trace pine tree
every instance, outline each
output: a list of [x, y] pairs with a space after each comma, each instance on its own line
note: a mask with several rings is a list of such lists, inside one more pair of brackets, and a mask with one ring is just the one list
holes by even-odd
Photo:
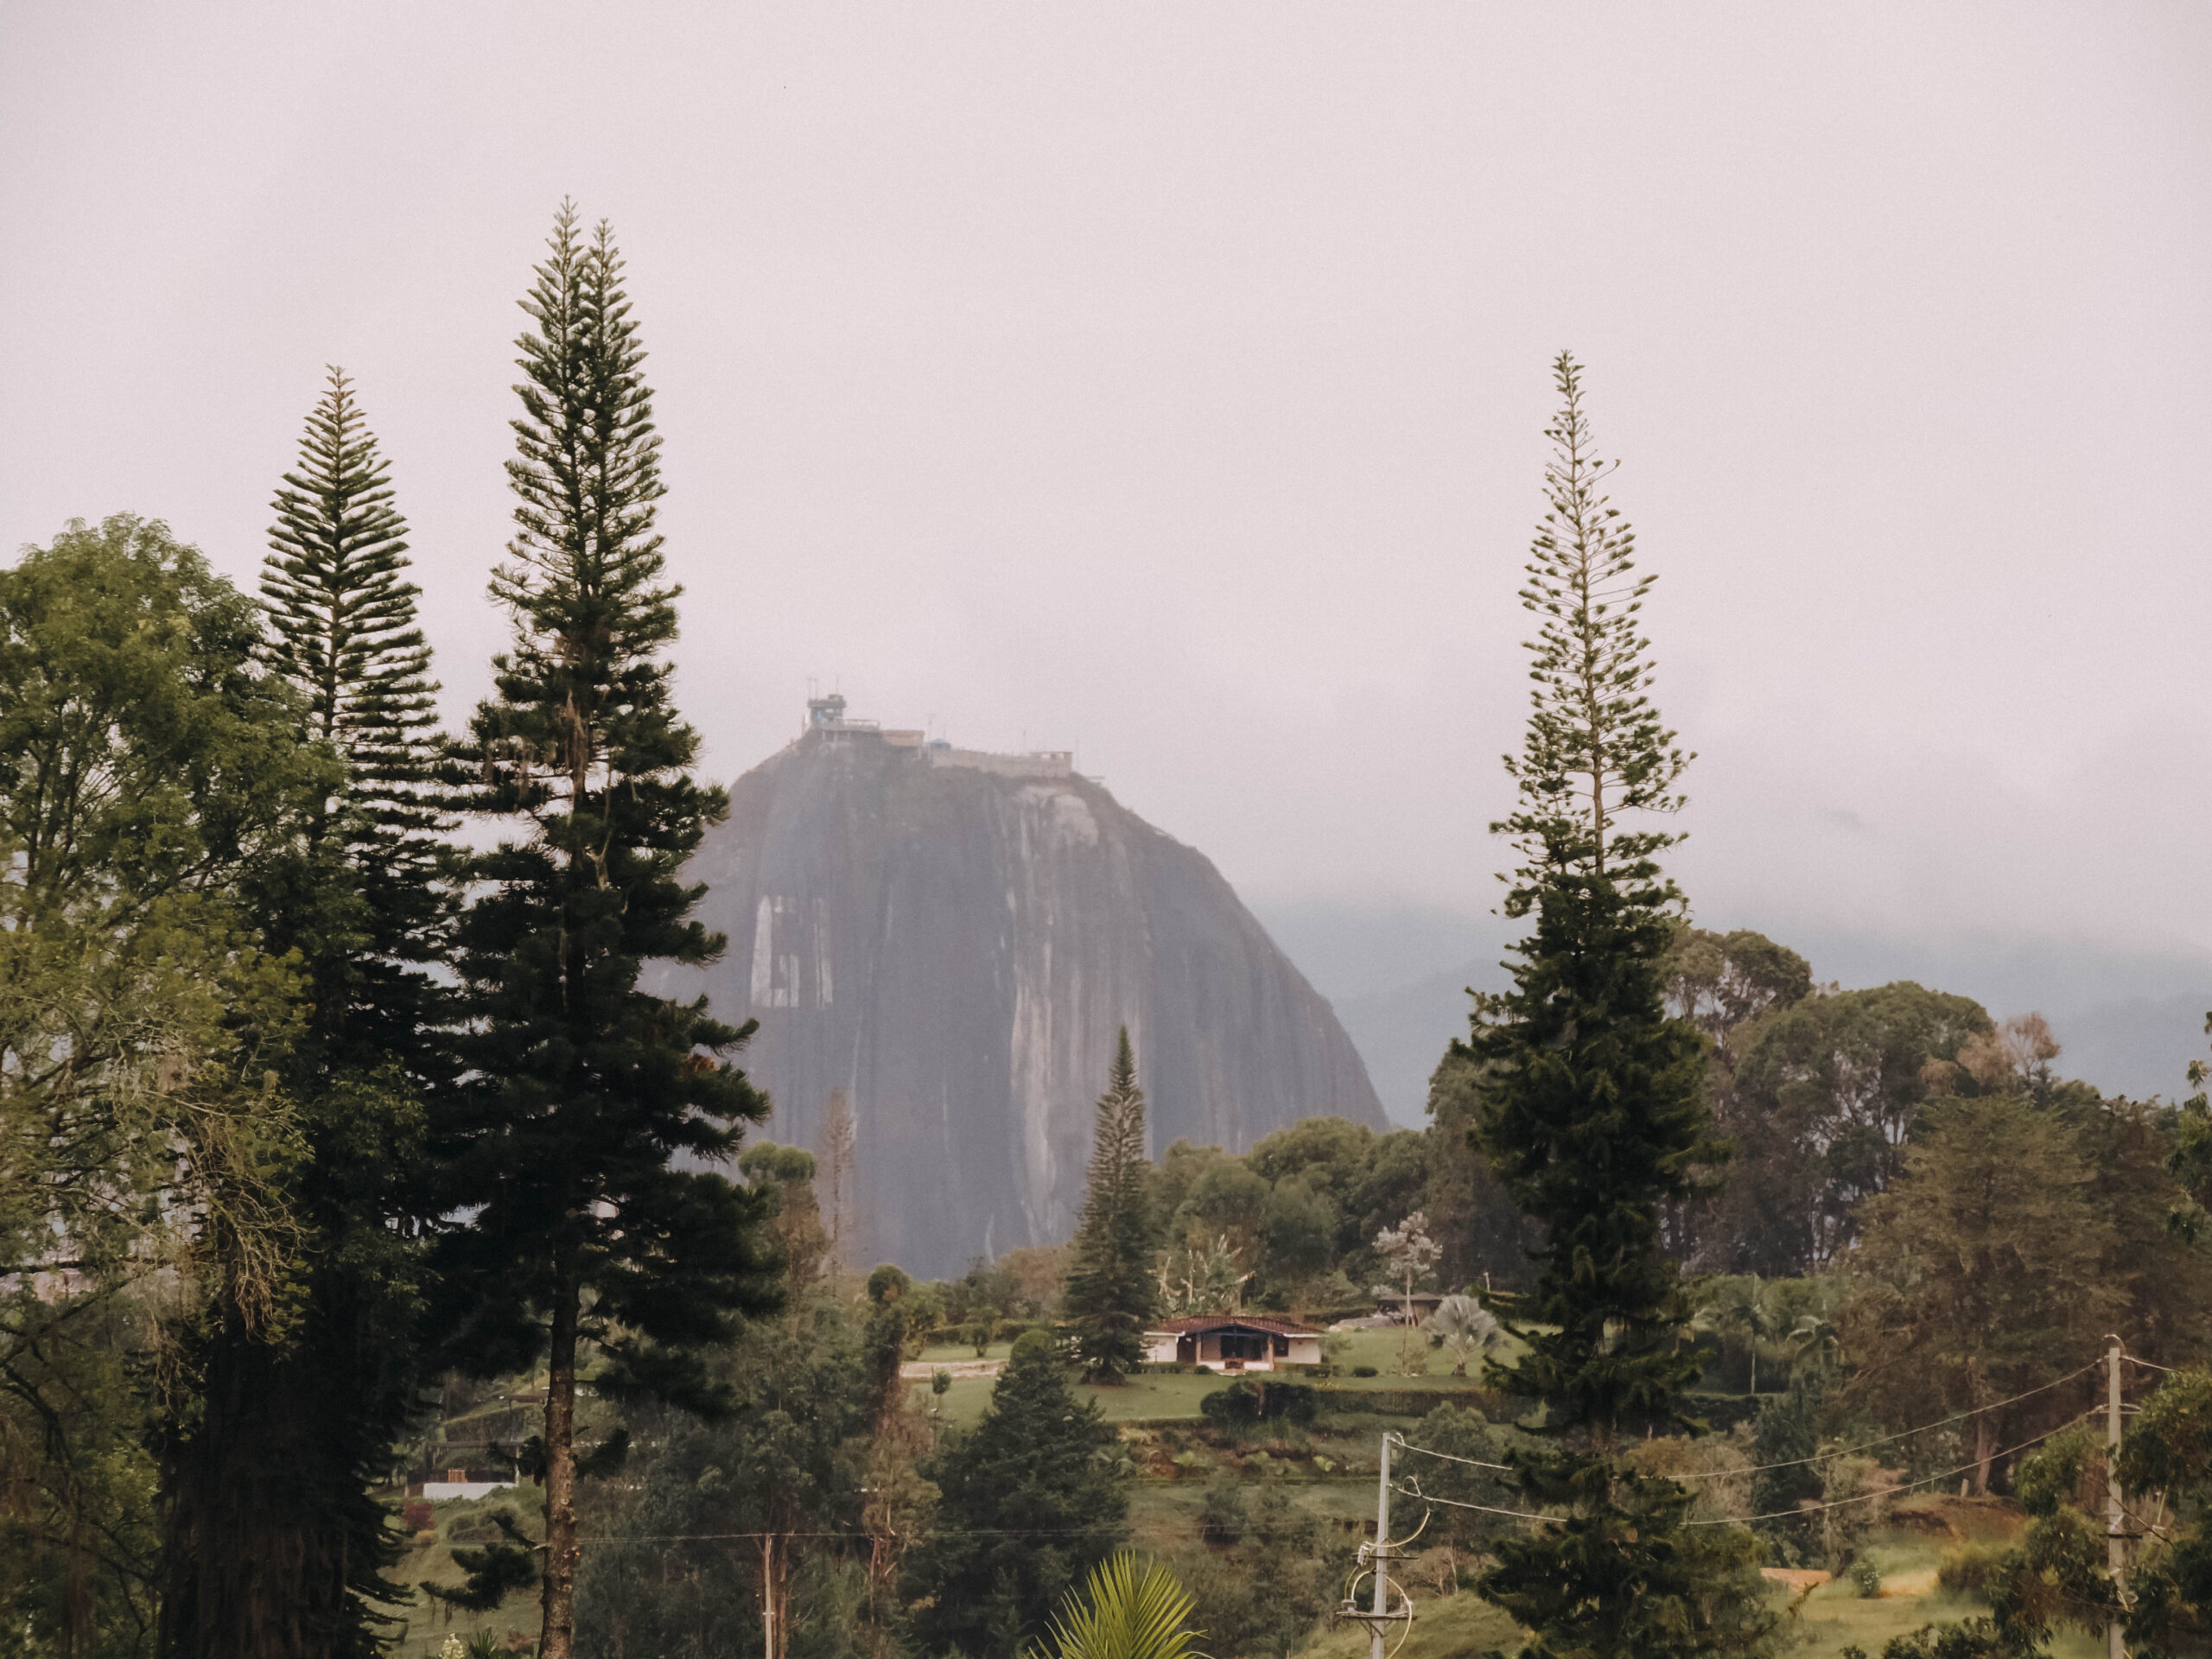
[[908, 1585], [923, 1651], [972, 1655], [976, 1659], [1014, 1659], [1044, 1633], [1048, 1615], [1081, 1577], [1122, 1543], [1127, 1535], [1127, 1494], [1102, 1457], [1116, 1439], [1096, 1403], [1080, 1402], [1069, 1385], [1067, 1370], [1049, 1332], [1031, 1330], [1016, 1341], [982, 1421], [969, 1433], [950, 1436], [925, 1471], [940, 1489], [936, 1529], [914, 1553]]
[[1651, 1659], [1747, 1646], [1762, 1634], [1741, 1597], [1714, 1592], [1743, 1573], [1751, 1545], [1740, 1534], [1685, 1530], [1689, 1494], [1676, 1483], [1632, 1474], [1613, 1455], [1624, 1433], [1685, 1424], [1675, 1402], [1700, 1368], [1673, 1340], [1688, 1312], [1675, 1267], [1661, 1252], [1661, 1207], [1699, 1196], [1726, 1149], [1715, 1140], [1700, 1086], [1704, 1042], [1691, 1024], [1665, 1014], [1663, 965], [1682, 899], [1656, 860], [1677, 837], [1658, 828], [1624, 828], [1629, 814], [1675, 811], [1687, 760], [1649, 698], [1655, 675], [1639, 614], [1654, 578], [1634, 575], [1634, 534], [1598, 489], [1610, 468], [1592, 461], [1577, 364], [1563, 353], [1554, 366], [1564, 407], [1548, 433], [1555, 451], [1545, 477], [1550, 507], [1535, 537], [1522, 604], [1537, 616], [1532, 711], [1521, 756], [1505, 761], [1520, 792], [1517, 810], [1498, 825], [1522, 858], [1503, 908], [1535, 928], [1517, 946], [1513, 989], [1480, 1006], [1466, 1054], [1491, 1067], [1474, 1140], [1518, 1207], [1546, 1229], [1533, 1292], [1505, 1302], [1527, 1351], [1491, 1374], [1508, 1392], [1541, 1398], [1548, 1448], [1516, 1459], [1525, 1499], [1561, 1518], [1500, 1542], [1481, 1592], [1531, 1631], [1526, 1659], [1571, 1654]]
[[293, 854], [265, 862], [249, 887], [249, 908], [266, 947], [294, 953], [304, 982], [304, 1017], [297, 1038], [265, 1058], [297, 1111], [306, 1155], [289, 1173], [286, 1198], [302, 1235], [281, 1324], [256, 1322], [220, 1298], [187, 1349], [197, 1389], [190, 1416], [171, 1433], [160, 1652], [168, 1659], [379, 1652], [397, 1593], [382, 1575], [397, 1555], [384, 1507], [368, 1495], [419, 1403], [419, 1349], [422, 1094], [443, 1073], [438, 991], [430, 969], [442, 953], [448, 906], [439, 882], [443, 823], [430, 798], [435, 695], [389, 474], [342, 372], [334, 368], [301, 444], [299, 469], [283, 475], [262, 586], [266, 668], [296, 694], [302, 736], [335, 760], [335, 786], [308, 810]]
[[1155, 1311], [1154, 1232], [1147, 1189], [1144, 1096], [1136, 1084], [1135, 1059], [1126, 1027], [1122, 1028], [1108, 1090], [1096, 1104], [1094, 1147], [1089, 1168], [1086, 1198], [1073, 1243], [1065, 1299], [1067, 1312], [1077, 1328], [1077, 1351], [1092, 1381], [1115, 1383], [1143, 1359], [1142, 1335]]
[[520, 831], [470, 864], [479, 894], [460, 924], [457, 963], [470, 1023], [461, 1049], [469, 1071], [440, 1123], [436, 1143], [453, 1175], [446, 1203], [474, 1209], [471, 1223], [441, 1237], [455, 1355], [476, 1370], [499, 1371], [543, 1351], [550, 1370], [543, 1426], [547, 1516], [542, 1659], [569, 1659], [578, 1553], [574, 1431], [579, 1349], [598, 1345], [601, 1393], [643, 1387], [703, 1411], [721, 1402], [699, 1357], [775, 1296], [762, 1199], [693, 1162], [725, 1163], [768, 1103], [737, 1070], [716, 1059], [752, 1034], [715, 1021], [704, 1004], [652, 997], [638, 988], [645, 962], [709, 963], [724, 945], [690, 914], [704, 889], [681, 880], [683, 861], [727, 810], [727, 795], [690, 777], [698, 739], [673, 709], [665, 648], [677, 634], [676, 597], [653, 523], [663, 486], [642, 350], [608, 228], [585, 238], [565, 203], [526, 301], [517, 456], [508, 465], [517, 531], [492, 592], [515, 620], [512, 647], [494, 660], [495, 697], [479, 707], [449, 772], [473, 810]]
[[416, 619], [420, 589], [407, 579], [406, 524], [397, 510], [388, 468], [341, 370], [334, 366], [300, 446], [300, 469], [284, 475], [260, 587], [271, 633], [269, 663], [306, 696], [309, 734], [334, 748], [344, 765], [346, 784], [334, 817], [318, 828], [339, 847], [359, 897], [353, 921], [359, 935], [317, 957], [316, 1020], [327, 1036], [360, 1052], [399, 1053], [415, 1073], [435, 1065], [434, 978], [425, 969], [442, 957], [447, 902], [437, 881], [450, 823], [434, 785], [437, 718], [430, 652]]

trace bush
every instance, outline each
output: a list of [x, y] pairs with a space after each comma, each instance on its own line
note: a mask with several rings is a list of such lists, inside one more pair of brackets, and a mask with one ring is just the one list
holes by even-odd
[[2008, 1552], [1996, 1546], [1967, 1543], [1947, 1554], [1939, 1566], [1937, 1581], [1943, 1592], [1987, 1600], [1992, 1586]]
[[1236, 1476], [1222, 1472], [1209, 1482], [1199, 1516], [1198, 1530], [1202, 1541], [1213, 1548], [1226, 1548], [1240, 1543], [1249, 1529], [1250, 1519]]
[[445, 1523], [444, 1535], [448, 1543], [477, 1544], [497, 1541], [505, 1535], [495, 1516], [503, 1513], [512, 1522], [513, 1511], [507, 1510], [461, 1510], [451, 1516]]
[[[2008, 1648], [1988, 1618], [1979, 1618], [1969, 1622], [1941, 1626], [1928, 1624], [1910, 1634], [1892, 1638], [1882, 1649], [1882, 1659], [2003, 1659], [2018, 1650]], [[1854, 1645], [1845, 1648], [1839, 1659], [1867, 1659], [1864, 1649]]]
[[1878, 1599], [1881, 1591], [1881, 1574], [1871, 1558], [1861, 1554], [1851, 1565], [1847, 1576], [1862, 1599]]
[[1201, 1399], [1200, 1413], [1209, 1421], [1223, 1427], [1280, 1419], [1301, 1425], [1313, 1422], [1319, 1404], [1316, 1391], [1308, 1385], [1277, 1382], [1257, 1386], [1241, 1379]]
[[1378, 1368], [1371, 1365], [1359, 1364], [1351, 1367], [1351, 1375], [1355, 1377], [1371, 1378], [1379, 1376]]

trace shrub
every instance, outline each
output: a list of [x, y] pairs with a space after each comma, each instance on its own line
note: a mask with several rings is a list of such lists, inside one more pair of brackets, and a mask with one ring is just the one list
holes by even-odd
[[1310, 1385], [1277, 1382], [1257, 1388], [1241, 1378], [1224, 1389], [1205, 1395], [1200, 1402], [1201, 1414], [1208, 1421], [1224, 1427], [1280, 1419], [1300, 1424], [1312, 1423], [1318, 1410], [1318, 1395]]
[[1379, 1375], [1378, 1368], [1371, 1365], [1359, 1364], [1351, 1367], [1351, 1375], [1355, 1377], [1372, 1378]]
[[448, 1518], [444, 1528], [445, 1538], [450, 1543], [475, 1544], [499, 1540], [505, 1535], [496, 1516], [504, 1514], [512, 1521], [512, 1510], [471, 1510], [458, 1511]]
[[1937, 1579], [1940, 1588], [1951, 1593], [1987, 1599], [1991, 1586], [2008, 1552], [1991, 1545], [1967, 1543], [1947, 1554], [1939, 1566]]
[[1853, 1563], [1848, 1571], [1848, 1577], [1862, 1599], [1878, 1598], [1881, 1589], [1881, 1575], [1872, 1559], [1861, 1554]]
[[[1882, 1659], [2002, 1659], [2018, 1651], [2007, 1646], [1988, 1618], [1979, 1618], [1964, 1623], [1947, 1625], [1924, 1625], [1916, 1631], [1891, 1638], [1882, 1649]], [[1854, 1645], [1845, 1649], [1839, 1659], [1867, 1659], [1864, 1649]]]
[[1241, 1542], [1249, 1529], [1250, 1521], [1237, 1480], [1233, 1474], [1220, 1473], [1209, 1482], [1199, 1515], [1198, 1530], [1202, 1541], [1214, 1548], [1226, 1548]]

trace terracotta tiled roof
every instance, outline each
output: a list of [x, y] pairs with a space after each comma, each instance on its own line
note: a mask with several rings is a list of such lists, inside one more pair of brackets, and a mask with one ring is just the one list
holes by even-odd
[[1192, 1334], [1224, 1329], [1239, 1328], [1288, 1337], [1319, 1337], [1320, 1331], [1288, 1320], [1238, 1314], [1197, 1316], [1171, 1319], [1153, 1327], [1154, 1332], [1179, 1335]]

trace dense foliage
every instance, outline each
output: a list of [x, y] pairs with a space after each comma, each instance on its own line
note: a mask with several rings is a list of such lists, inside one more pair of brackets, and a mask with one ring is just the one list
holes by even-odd
[[925, 1471], [941, 1492], [935, 1529], [909, 1565], [916, 1632], [926, 1652], [961, 1652], [978, 1659], [1011, 1659], [1043, 1632], [1047, 1617], [1082, 1576], [1112, 1554], [1126, 1538], [1126, 1496], [1103, 1455], [1115, 1439], [1095, 1407], [1075, 1401], [1057, 1344], [1044, 1332], [1031, 1332], [1017, 1340], [982, 1422], [969, 1433], [949, 1435]]
[[416, 1412], [423, 1381], [414, 1338], [421, 1305], [424, 1094], [446, 1077], [441, 995], [428, 969], [442, 954], [448, 905], [439, 882], [443, 823], [431, 798], [433, 691], [388, 474], [343, 374], [334, 369], [280, 493], [263, 585], [272, 674], [296, 694], [302, 737], [338, 763], [337, 787], [309, 805], [297, 849], [247, 889], [249, 913], [267, 948], [289, 952], [305, 993], [298, 1035], [271, 1061], [296, 1109], [303, 1155], [289, 1176], [286, 1204], [302, 1234], [286, 1289], [294, 1313], [281, 1329], [260, 1329], [238, 1308], [218, 1309], [187, 1351], [198, 1376], [191, 1416], [172, 1435], [161, 1651], [172, 1656], [367, 1655], [378, 1649], [397, 1596], [382, 1576], [397, 1554], [385, 1507], [368, 1494]]

